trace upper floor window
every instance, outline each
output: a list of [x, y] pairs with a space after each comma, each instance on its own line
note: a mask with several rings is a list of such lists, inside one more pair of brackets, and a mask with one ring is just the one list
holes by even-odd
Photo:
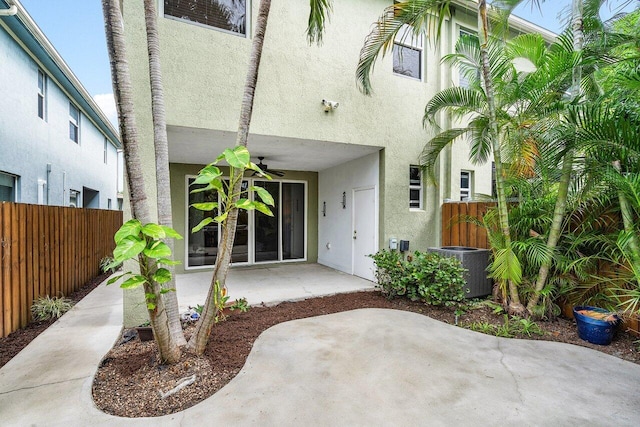
[[15, 202], [17, 201], [17, 177], [13, 175], [2, 172], [0, 172], [0, 201]]
[[47, 84], [47, 80], [46, 76], [42, 70], [38, 69], [37, 76], [38, 92], [37, 105], [38, 113], [38, 117], [46, 121], [46, 100]]
[[[468, 74], [465, 73], [469, 72], [473, 74], [471, 74], [472, 77], [474, 73], [477, 80], [480, 81], [481, 77], [480, 74], [480, 70], [476, 68], [475, 70], [466, 70], [459, 69], [459, 79], [458, 86], [464, 88], [470, 88], [471, 84], [471, 80]], [[469, 30], [461, 29], [459, 32], [459, 37], [468, 37], [477, 39], [477, 34], [476, 34]]]
[[423, 209], [422, 203], [423, 197], [422, 198], [423, 189], [422, 176], [422, 172], [419, 166], [412, 165], [410, 166], [409, 181], [409, 207], [412, 209]]
[[248, 15], [247, 10], [247, 0], [164, 0], [164, 16], [192, 22], [246, 36]]
[[72, 141], [79, 143], [80, 125], [80, 112], [78, 108], [74, 104], [70, 102], [69, 105], [69, 136]]
[[471, 199], [472, 173], [469, 171], [461, 171], [460, 178], [460, 201], [468, 201]]
[[393, 52], [393, 73], [420, 80], [422, 79], [423, 71], [423, 43], [422, 36], [418, 36], [414, 35], [410, 27], [405, 25], [398, 33], [394, 41]]

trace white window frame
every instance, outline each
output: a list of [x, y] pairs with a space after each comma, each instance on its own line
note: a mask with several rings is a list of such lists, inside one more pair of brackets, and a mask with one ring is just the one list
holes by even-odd
[[[422, 169], [417, 165], [410, 165], [409, 169], [409, 206], [410, 210], [423, 210], [423, 196], [424, 190]], [[417, 168], [419, 175], [419, 184], [412, 183], [411, 178], [411, 169]], [[418, 190], [418, 201], [411, 198], [411, 190]], [[417, 201], [419, 206], [413, 206], [411, 205]]]
[[425, 72], [424, 59], [424, 43], [423, 36], [414, 36], [410, 27], [406, 25], [397, 33], [392, 50], [392, 57], [394, 56], [397, 47], [409, 49], [418, 51], [419, 55], [419, 76], [418, 78], [395, 72], [395, 69], [393, 72], [394, 75], [403, 77], [417, 81], [424, 81]]
[[158, 0], [158, 9], [159, 17], [164, 18], [197, 26], [204, 28], [210, 29], [243, 38], [250, 38], [251, 30], [251, 13], [253, 4], [253, 0], [246, 0], [245, 25], [245, 34], [240, 33], [213, 26], [200, 23], [177, 17], [170, 15], [165, 15], [164, 10], [164, 0]]
[[[472, 197], [473, 179], [473, 172], [468, 170], [461, 170], [460, 175], [460, 201], [471, 201]], [[465, 174], [468, 183], [468, 187], [462, 187], [462, 181]]]
[[37, 107], [37, 113], [39, 118], [46, 122], [47, 120], [47, 77], [45, 73], [38, 67], [37, 74], [37, 81], [38, 93], [37, 98], [38, 102]]
[[[247, 262], [241, 262], [232, 263], [231, 267], [238, 266], [307, 262], [308, 257], [309, 197], [309, 182], [304, 180], [273, 179], [268, 182], [279, 182], [281, 191], [283, 183], [299, 183], [304, 185], [304, 207], [305, 211], [304, 226], [304, 254], [303, 258], [293, 259], [282, 259], [282, 202], [278, 207], [278, 211], [273, 214], [278, 216], [279, 225], [278, 248], [278, 260], [263, 261], [255, 262], [255, 211], [248, 211], [248, 253]], [[185, 219], [184, 228], [185, 232], [184, 261], [183, 263], [185, 271], [192, 270], [197, 270], [212, 269], [214, 265], [189, 266], [188, 259], [188, 248], [189, 236], [191, 232], [188, 221], [189, 216], [189, 194], [190, 190], [189, 183], [189, 179], [196, 179], [198, 175], [185, 175]], [[265, 178], [245, 178], [249, 187], [254, 186], [256, 181], [265, 181]], [[254, 200], [255, 193], [249, 191], [249, 196], [250, 200]], [[219, 228], [218, 235], [219, 240], [222, 235], [221, 225], [217, 224]], [[227, 175], [221, 179], [229, 179]]]
[[16, 175], [9, 173], [0, 171], [0, 177], [6, 177], [10, 180], [12, 181], [12, 200], [8, 201], [14, 203], [18, 202], [18, 187], [19, 177]]
[[[458, 68], [458, 86], [464, 88], [469, 88], [470, 84], [469, 80], [464, 77]], [[478, 37], [477, 31], [475, 32], [463, 27], [459, 27], [458, 38], [462, 37], [464, 35], [475, 37]], [[478, 78], [481, 78], [479, 74], [480, 73], [478, 70]]]
[[[69, 139], [78, 144], [80, 144], [81, 114], [80, 110], [73, 102], [69, 101], [69, 125], [76, 127], [76, 141], [71, 136], [71, 132], [69, 132]], [[77, 111], [77, 119], [71, 115], [71, 107]], [[70, 126], [69, 130], [72, 128]]]

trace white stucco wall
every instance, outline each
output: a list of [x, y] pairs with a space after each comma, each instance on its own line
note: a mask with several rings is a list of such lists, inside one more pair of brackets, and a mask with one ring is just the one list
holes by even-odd
[[[99, 191], [99, 207], [106, 210], [110, 198], [112, 208], [117, 209], [117, 178], [118, 174], [117, 151], [113, 144], [108, 143], [107, 164], [104, 163], [104, 135], [87, 117], [81, 110], [80, 143], [76, 143], [69, 138], [69, 98], [51, 77], [47, 78], [46, 120], [39, 119], [37, 107], [38, 79], [38, 64], [4, 29], [0, 29], [0, 171], [18, 176], [18, 202], [38, 204], [38, 180], [48, 181], [49, 204], [67, 206], [69, 202], [69, 188], [82, 192], [84, 187]], [[51, 164], [51, 173], [47, 175], [47, 164]], [[47, 69], [41, 68], [47, 75]]]
[[[379, 180], [379, 153], [374, 153], [358, 159], [319, 172], [318, 177], [318, 263], [352, 274], [352, 247], [353, 189], [375, 186], [377, 192]], [[341, 206], [343, 191], [346, 195], [346, 210]], [[326, 215], [323, 215], [323, 205], [326, 201]]]

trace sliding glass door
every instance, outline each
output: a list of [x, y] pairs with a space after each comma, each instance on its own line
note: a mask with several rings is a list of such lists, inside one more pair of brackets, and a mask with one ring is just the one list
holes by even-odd
[[[254, 263], [273, 262], [305, 259], [306, 235], [306, 182], [247, 180], [243, 182], [243, 193], [241, 197], [250, 197], [246, 192], [249, 185], [264, 187], [274, 198], [273, 216], [269, 216], [257, 211], [240, 211], [232, 255], [232, 263]], [[186, 265], [187, 268], [193, 268], [211, 266], [215, 264], [222, 227], [216, 223], [211, 223], [195, 234], [189, 231], [207, 217], [215, 217], [219, 211], [203, 212], [190, 207], [193, 203], [212, 202], [218, 201], [215, 192], [203, 192], [191, 194], [193, 177], [188, 177], [188, 188]]]

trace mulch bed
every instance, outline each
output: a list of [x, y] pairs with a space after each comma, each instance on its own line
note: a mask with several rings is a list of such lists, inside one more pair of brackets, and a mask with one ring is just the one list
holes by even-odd
[[[29, 323], [24, 329], [18, 330], [3, 338], [0, 338], [0, 367], [2, 367], [41, 333], [54, 323], [58, 319], [52, 319], [46, 321]], [[72, 300], [75, 304], [81, 300], [101, 283], [109, 277], [110, 273], [105, 273], [93, 279], [86, 283], [79, 289], [66, 297]]]
[[[104, 358], [94, 380], [93, 397], [97, 406], [107, 413], [127, 417], [159, 416], [177, 412], [188, 408], [212, 395], [234, 378], [243, 366], [256, 338], [266, 329], [281, 322], [361, 308], [384, 308], [404, 310], [420, 313], [450, 324], [456, 322], [454, 309], [433, 307], [403, 299], [388, 300], [378, 292], [357, 292], [295, 302], [286, 302], [273, 307], [253, 307], [246, 313], [233, 312], [226, 321], [216, 324], [204, 355], [200, 357], [185, 353], [179, 363], [169, 367], [158, 364], [155, 342], [141, 342], [138, 338], [117, 344]], [[593, 345], [578, 338], [573, 320], [559, 319], [554, 321], [537, 323], [544, 332], [543, 336], [523, 336], [518, 338], [539, 339], [569, 343], [591, 348], [635, 363], [640, 364], [640, 353], [634, 341], [638, 338], [620, 331], [610, 346]], [[493, 314], [491, 309], [485, 306], [470, 311], [458, 318], [459, 323], [468, 325], [473, 322], [502, 324], [504, 317]], [[196, 374], [196, 382], [164, 399], [159, 395], [172, 389], [184, 379]], [[184, 332], [190, 336], [193, 327], [189, 326]]]

